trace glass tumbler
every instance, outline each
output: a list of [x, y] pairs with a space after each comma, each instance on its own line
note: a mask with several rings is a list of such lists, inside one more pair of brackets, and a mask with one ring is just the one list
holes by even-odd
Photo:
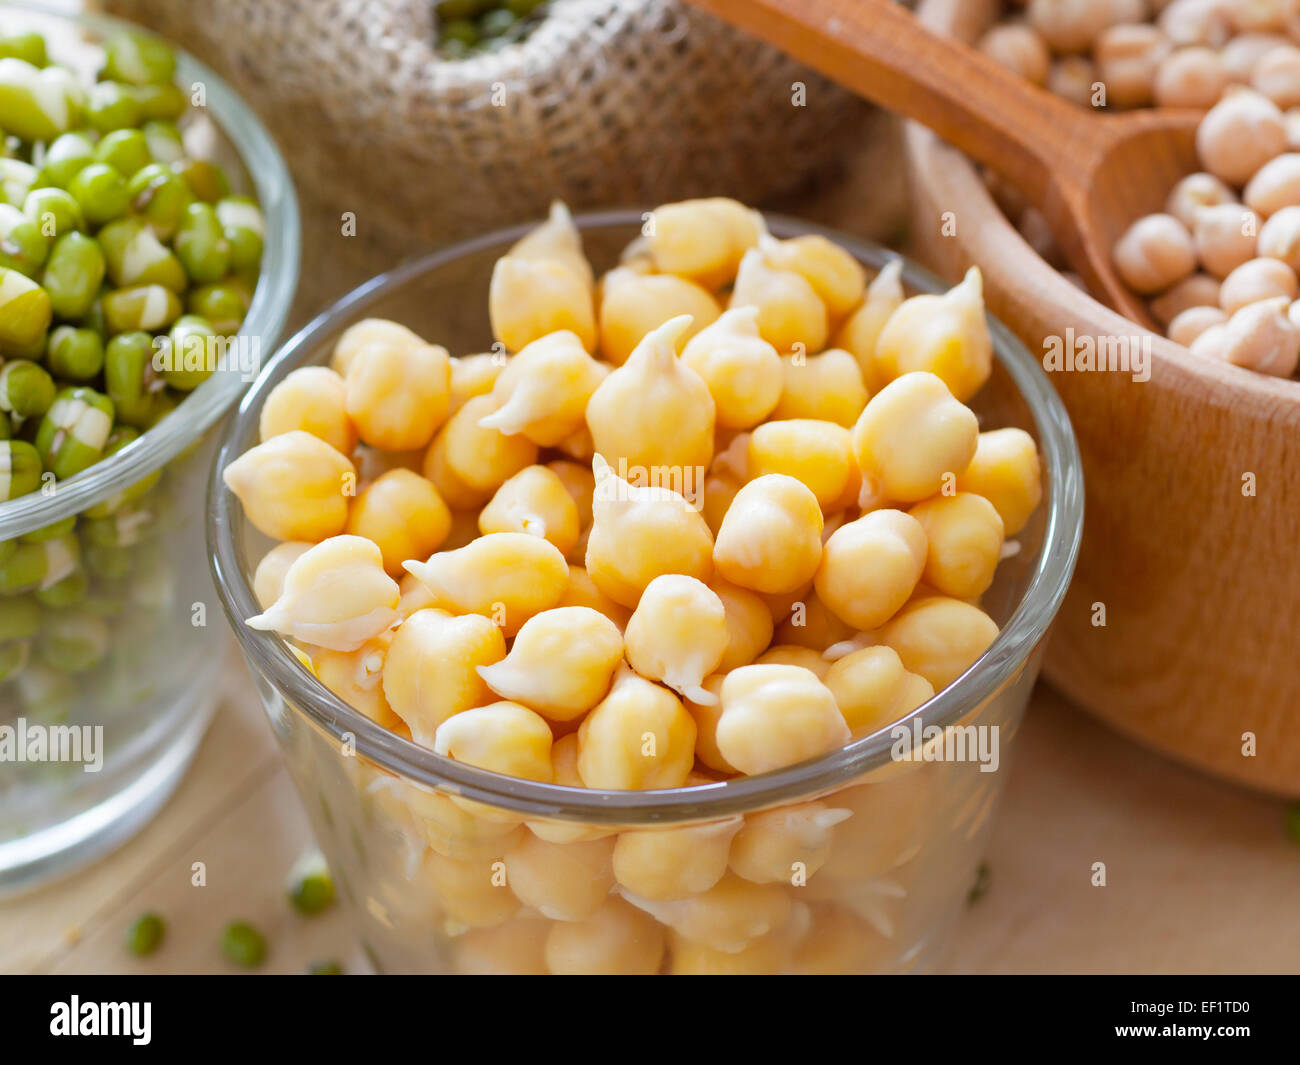
[[[87, 594], [71, 606], [58, 607], [60, 623], [98, 643], [104, 652], [92, 664], [57, 667], [42, 645], [51, 615], [41, 606], [41, 629], [28, 639], [4, 639], [0, 651], [10, 669], [0, 688], [0, 893], [13, 892], [82, 864], [114, 847], [148, 821], [170, 795], [192, 758], [216, 703], [230, 639], [215, 604], [203, 538], [203, 490], [217, 444], [216, 426], [279, 340], [296, 289], [300, 239], [297, 203], [288, 171], [269, 133], [229, 86], [198, 61], [177, 48], [177, 83], [204, 86], [207, 105], [186, 115], [181, 131], [190, 154], [222, 164], [236, 192], [255, 195], [264, 216], [264, 253], [256, 290], [227, 362], [165, 418], [121, 451], [55, 486], [0, 503], [0, 550], [15, 550], [57, 527], [63, 549], [95, 565]], [[98, 15], [59, 16], [22, 4], [0, 5], [0, 21], [7, 32], [31, 29], [45, 34], [53, 57], [93, 79], [101, 54], [98, 46], [110, 32], [139, 27]], [[0, 599], [0, 610], [31, 607], [33, 593], [26, 590]], [[157, 484], [122, 507], [121, 493], [156, 475]]]
[[[493, 263], [528, 227], [472, 239], [380, 276], [353, 292], [290, 340], [245, 398], [224, 439], [209, 490], [209, 539], [217, 585], [295, 783], [370, 957], [381, 971], [459, 973], [864, 973], [931, 969], [936, 965], [972, 883], [1049, 628], [1071, 575], [1082, 530], [1080, 463], [1066, 413], [1038, 364], [1004, 327], [990, 320], [997, 357], [992, 377], [972, 403], [984, 426], [1020, 426], [1036, 437], [1043, 460], [1044, 502], [1015, 541], [982, 604], [1002, 629], [990, 648], [963, 676], [901, 722], [824, 756], [769, 773], [685, 788], [637, 792], [590, 790], [509, 778], [452, 761], [387, 731], [352, 709], [314, 678], [278, 636], [245, 627], [242, 620], [258, 613], [250, 576], [271, 542], [250, 527], [219, 471], [257, 441], [259, 412], [269, 392], [296, 367], [325, 363], [341, 331], [363, 317], [393, 318], [459, 355], [490, 348], [487, 295]], [[578, 218], [588, 254], [597, 269], [608, 268], [639, 231], [642, 214], [624, 210]], [[768, 217], [774, 236], [824, 233], [876, 270], [895, 253], [790, 219]], [[946, 285], [907, 263], [903, 281], [914, 291], [942, 291]]]

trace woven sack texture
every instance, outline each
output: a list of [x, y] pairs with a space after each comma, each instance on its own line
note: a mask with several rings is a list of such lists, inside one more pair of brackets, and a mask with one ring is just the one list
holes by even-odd
[[[272, 129], [295, 176], [304, 209], [304, 286], [334, 290], [420, 250], [505, 224], [543, 216], [550, 200], [559, 196], [575, 208], [663, 202], [695, 195], [726, 194], [754, 204], [789, 190], [827, 166], [860, 136], [867, 105], [783, 54], [676, 0], [553, 0], [549, 16], [519, 45], [468, 60], [442, 61], [434, 53], [435, 18], [430, 0], [223, 0], [218, 4], [164, 0], [102, 0], [102, 6], [176, 40], [227, 77]], [[338, 242], [343, 212], [355, 213], [358, 241]]]

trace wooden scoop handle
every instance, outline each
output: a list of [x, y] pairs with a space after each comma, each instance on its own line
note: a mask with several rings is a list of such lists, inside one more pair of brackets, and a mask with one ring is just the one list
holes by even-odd
[[1070, 174], [1076, 160], [1084, 170], [1099, 131], [1097, 117], [1031, 84], [975, 50], [932, 32], [893, 0], [690, 0], [693, 4], [757, 36], [882, 107], [921, 122], [951, 144], [1006, 177], [1033, 202], [1043, 204], [1053, 171]]

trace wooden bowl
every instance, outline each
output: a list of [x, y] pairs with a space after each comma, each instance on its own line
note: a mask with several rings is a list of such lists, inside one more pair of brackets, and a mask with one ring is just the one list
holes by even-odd
[[[983, 270], [988, 307], [1040, 355], [1054, 338], [1126, 337], [1150, 345], [1150, 379], [1141, 383], [1118, 371], [1059, 371], [1049, 374], [1070, 411], [1083, 456], [1086, 486], [1085, 536], [1079, 563], [1047, 654], [1045, 674], [1059, 689], [1121, 732], [1175, 759], [1229, 780], [1283, 795], [1300, 797], [1300, 383], [1200, 358], [1119, 316], [1071, 284], [1030, 248], [999, 210], [970, 161], [915, 124], [909, 124], [904, 139], [914, 187], [913, 237], [915, 254], [952, 279], [974, 262]], [[991, 24], [1000, 6], [995, 0], [925, 0], [919, 12], [926, 23], [970, 42]]]

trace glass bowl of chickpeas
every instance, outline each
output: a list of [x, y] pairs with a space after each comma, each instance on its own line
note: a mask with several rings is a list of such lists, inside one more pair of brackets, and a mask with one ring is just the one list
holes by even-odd
[[573, 217], [557, 203], [546, 222], [483, 236], [396, 269], [353, 292], [291, 339], [247, 395], [223, 442], [209, 490], [209, 540], [217, 586], [298, 789], [369, 955], [383, 971], [479, 973], [854, 973], [933, 969], [966, 902], [1048, 629], [1072, 572], [1083, 520], [1079, 461], [1066, 413], [1029, 353], [983, 310], [978, 271], [953, 289], [886, 249], [721, 198]]
[[201, 517], [204, 477], [217, 443], [214, 429], [279, 339], [297, 283], [298, 209], [288, 172], [270, 136], [232, 90], [198, 61], [126, 22], [97, 16], [62, 16], [17, 4], [0, 8], [0, 321], [0, 858], [0, 891], [17, 890], [90, 859], [125, 839], [157, 810], [180, 780], [211, 715], [229, 646], [205, 564]]

